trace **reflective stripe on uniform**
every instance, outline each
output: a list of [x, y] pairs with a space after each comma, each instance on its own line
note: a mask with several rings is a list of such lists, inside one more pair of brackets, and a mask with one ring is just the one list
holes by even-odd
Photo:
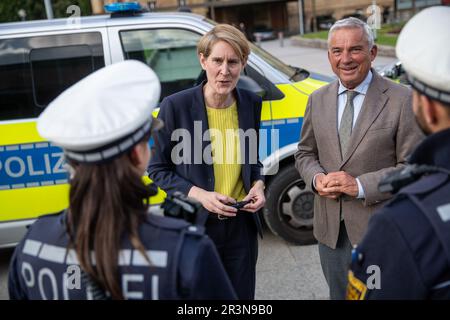
[[[79, 265], [79, 262], [76, 256], [75, 250], [71, 249], [69, 250], [64, 247], [56, 246], [29, 239], [27, 239], [22, 250], [23, 254], [35, 257], [47, 261], [55, 263], [71, 265]], [[119, 251], [118, 262], [119, 266], [136, 266], [140, 267], [145, 266], [149, 266], [163, 268], [167, 267], [168, 261], [168, 252], [160, 250], [147, 250], [146, 252], [149, 259], [150, 263], [144, 257], [139, 250], [123, 249]], [[95, 265], [95, 258], [93, 250], [91, 256], [93, 264]]]

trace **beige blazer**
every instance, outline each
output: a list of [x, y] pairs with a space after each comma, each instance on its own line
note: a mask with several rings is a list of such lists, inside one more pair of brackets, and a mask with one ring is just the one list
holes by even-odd
[[295, 155], [297, 169], [307, 185], [312, 186], [313, 178], [317, 173], [343, 171], [359, 179], [365, 193], [365, 199], [343, 197], [338, 201], [316, 195], [314, 205], [314, 235], [318, 241], [332, 248], [336, 248], [340, 222], [340, 201], [342, 201], [342, 210], [348, 235], [352, 244], [358, 244], [365, 233], [370, 217], [391, 195], [379, 193], [377, 188], [379, 181], [386, 173], [404, 165], [407, 157], [424, 136], [415, 121], [412, 109], [412, 93], [410, 89], [382, 77], [372, 70], [373, 77], [354, 127], [347, 152], [341, 158], [337, 124], [338, 84], [337, 80], [314, 92], [309, 98], [304, 118], [298, 150]]

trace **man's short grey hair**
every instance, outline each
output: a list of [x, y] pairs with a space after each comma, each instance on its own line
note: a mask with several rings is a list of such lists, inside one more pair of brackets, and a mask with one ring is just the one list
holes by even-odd
[[350, 18], [347, 18], [336, 21], [330, 29], [328, 35], [328, 48], [330, 45], [330, 41], [332, 33], [337, 30], [342, 29], [355, 28], [359, 28], [364, 31], [363, 32], [368, 41], [369, 49], [371, 49], [374, 45], [374, 39], [372, 31], [368, 25], [368, 24], [361, 20], [357, 18], [353, 17], [348, 17]]

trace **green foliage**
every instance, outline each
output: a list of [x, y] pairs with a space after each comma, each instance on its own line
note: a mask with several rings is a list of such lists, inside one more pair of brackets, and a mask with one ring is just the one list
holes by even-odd
[[[34, 20], [45, 19], [47, 18], [45, 9], [44, 0], [16, 0], [12, 1], [0, 0], [0, 23], [5, 22], [9, 22], [20, 21], [21, 19], [18, 14], [19, 10], [22, 9], [26, 11], [26, 20]], [[71, 16], [65, 12], [70, 5], [76, 5], [80, 7], [82, 16], [91, 15], [92, 13], [90, 0], [51, 0], [54, 16], [56, 18], [63, 18]]]
[[18, 14], [19, 9], [24, 9], [26, 12], [26, 19], [29, 20], [41, 19], [45, 19], [45, 12], [44, 1], [26, 0], [19, 0], [15, 1], [0, 1], [0, 22], [8, 22], [19, 21], [21, 20]]
[[377, 36], [377, 38], [375, 42], [376, 44], [390, 46], [395, 47], [397, 41], [398, 35], [394, 35], [383, 33], [378, 33]]
[[302, 36], [303, 37], [309, 39], [320, 39], [327, 40], [328, 36], [328, 31], [318, 31], [320, 32], [311, 33], [307, 33]]
[[[377, 35], [376, 44], [380, 45], [395, 46], [398, 37], [398, 33], [399, 33], [404, 24], [395, 24], [383, 25], [381, 29], [377, 31]], [[311, 39], [319, 39], [328, 40], [328, 30], [324, 30], [326, 31], [321, 31], [313, 33], [308, 33], [303, 35], [304, 38]]]
[[67, 9], [70, 5], [76, 5], [80, 7], [82, 17], [83, 16], [87, 16], [92, 14], [91, 5], [90, 0], [54, 0], [52, 1], [55, 17], [61, 17], [59, 18], [69, 17], [67, 16], [71, 15], [66, 13]]

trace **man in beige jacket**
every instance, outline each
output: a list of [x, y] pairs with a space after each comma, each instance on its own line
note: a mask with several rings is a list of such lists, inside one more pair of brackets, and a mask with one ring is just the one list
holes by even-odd
[[388, 172], [405, 164], [407, 157], [423, 136], [415, 122], [412, 110], [410, 89], [379, 76], [371, 67], [371, 63], [376, 57], [377, 49], [370, 29], [367, 24], [355, 18], [348, 18], [336, 22], [330, 30], [328, 40], [328, 57], [333, 71], [339, 79], [316, 91], [309, 98], [296, 157], [296, 167], [307, 185], [311, 186], [316, 193], [314, 211], [314, 234], [319, 243], [319, 252], [322, 268], [329, 287], [331, 299], [344, 299], [347, 280], [347, 273], [350, 262], [352, 245], [357, 244], [365, 233], [370, 215], [391, 196], [379, 192], [377, 188], [380, 179]]

